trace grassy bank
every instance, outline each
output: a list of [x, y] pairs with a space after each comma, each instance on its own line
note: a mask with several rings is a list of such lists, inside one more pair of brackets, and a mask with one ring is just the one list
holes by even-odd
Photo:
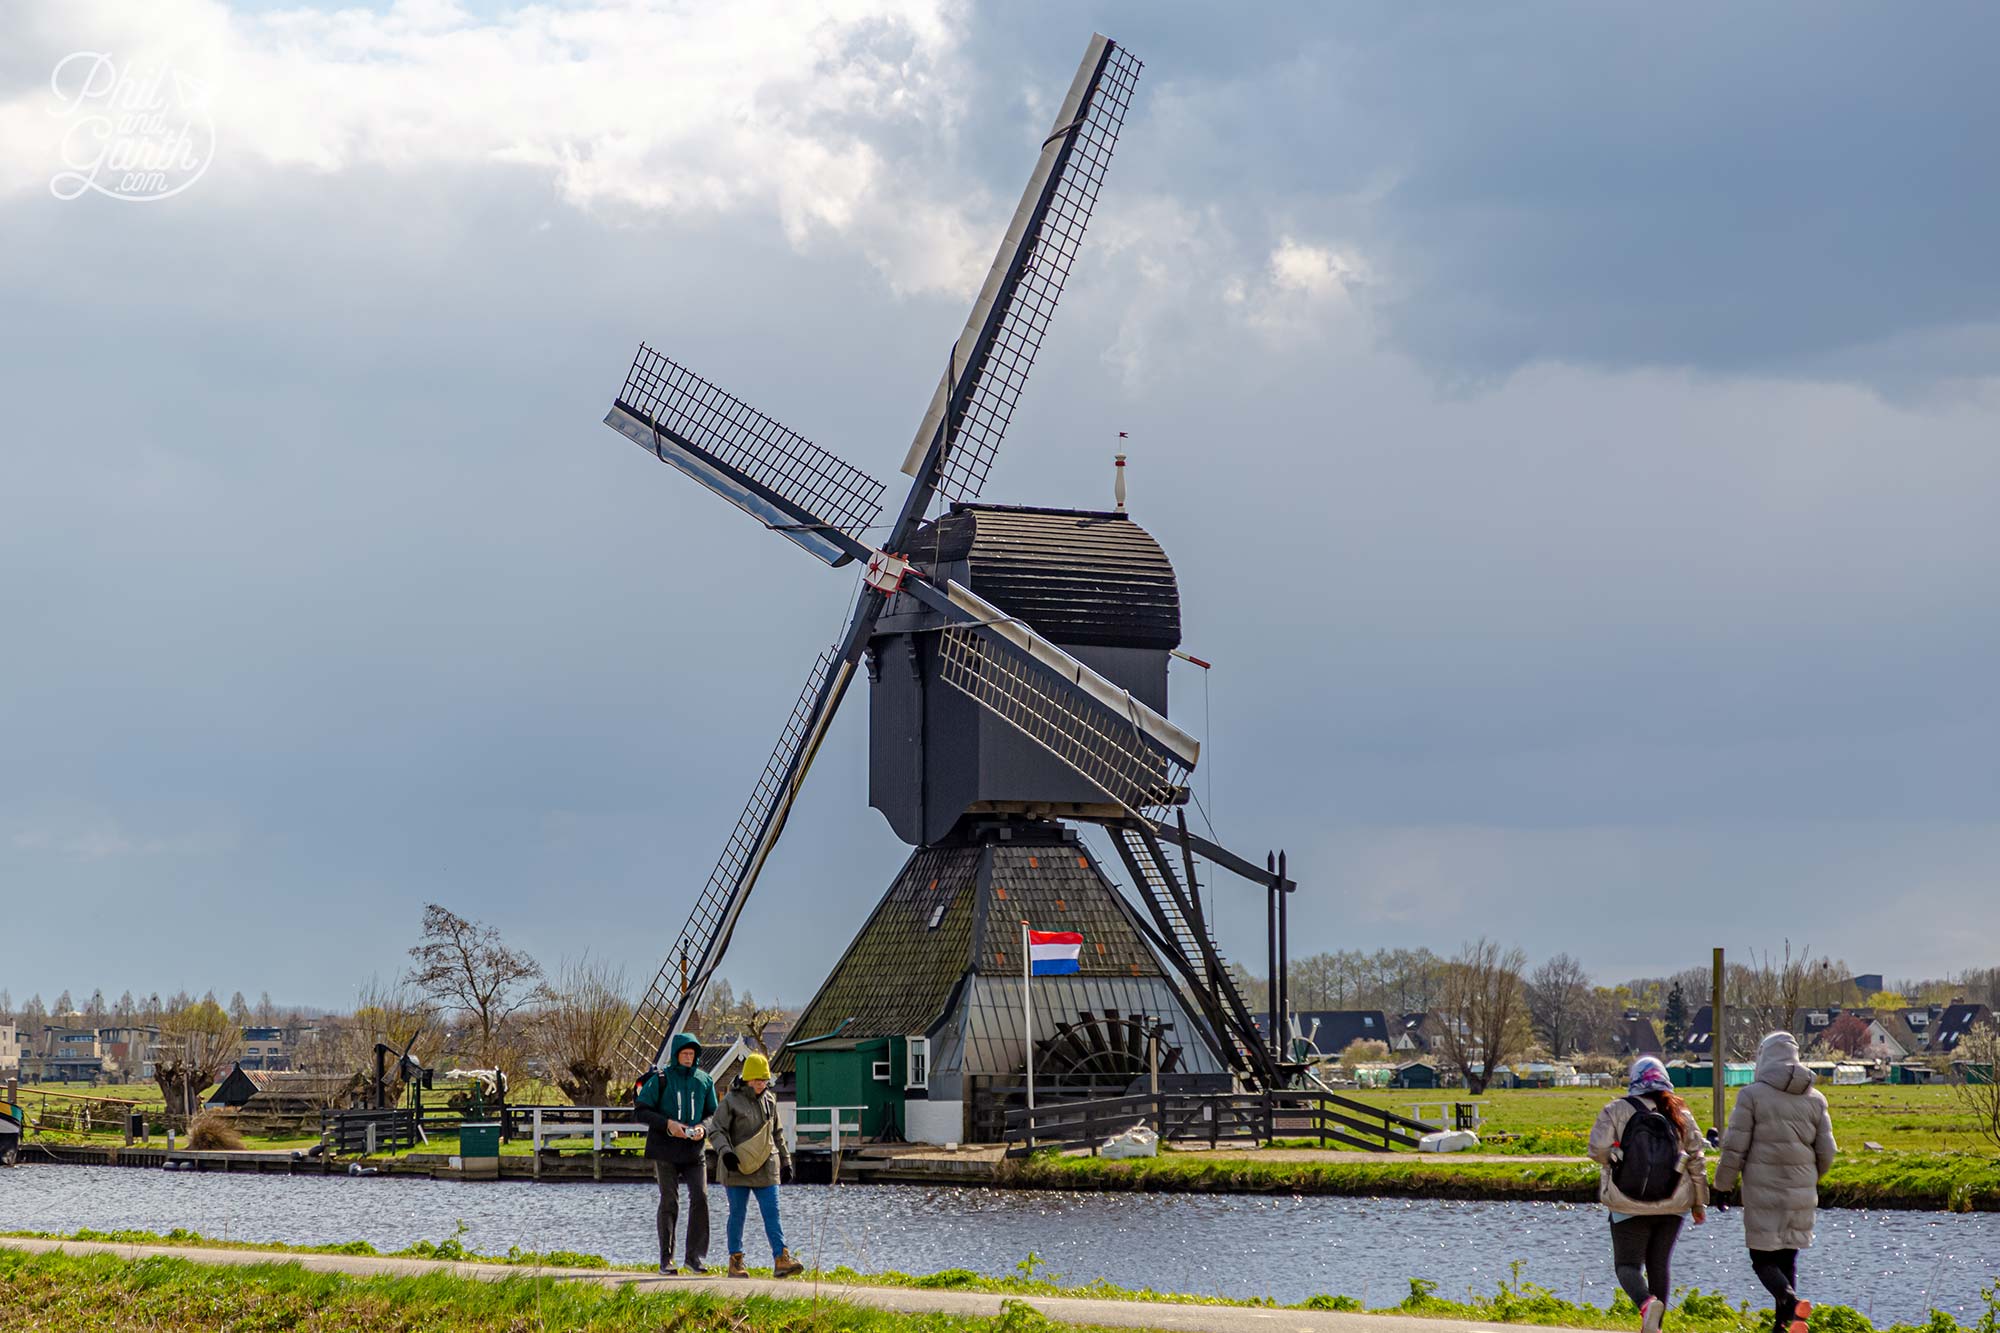
[[126, 1260], [104, 1255], [31, 1255], [0, 1250], [0, 1328], [69, 1333], [263, 1333], [274, 1328], [319, 1333], [527, 1333], [558, 1329], [589, 1333], [865, 1333], [1022, 1333], [1051, 1326], [1030, 1310], [997, 1319], [901, 1314], [809, 1297], [729, 1299], [700, 1292], [586, 1285], [539, 1277], [483, 1282], [439, 1273], [416, 1278], [358, 1277], [310, 1272], [287, 1264], [217, 1267], [169, 1257]]
[[0, 1236], [166, 1247], [222, 1249], [290, 1255], [314, 1254], [352, 1256], [404, 1258], [503, 1265], [608, 1270], [613, 1266], [602, 1256], [571, 1251], [535, 1252], [512, 1247], [505, 1255], [484, 1254], [467, 1248], [462, 1242], [466, 1229], [461, 1222], [455, 1235], [442, 1241], [422, 1240], [399, 1250], [384, 1251], [363, 1240], [314, 1245], [218, 1240], [180, 1227], [163, 1234], [144, 1230], [103, 1231], [84, 1229], [66, 1233], [23, 1231], [0, 1232]]
[[[442, 1273], [418, 1278], [362, 1277], [312, 1273], [282, 1262], [217, 1268], [170, 1256], [128, 1260], [102, 1255], [29, 1255], [0, 1248], [0, 1327], [114, 1333], [159, 1329], [166, 1333], [248, 1333], [272, 1329], [518, 1333], [553, 1328], [619, 1333], [664, 1329], [743, 1333], [853, 1330], [857, 1333], [958, 1330], [1021, 1333], [1060, 1327], [1030, 1307], [1010, 1305], [999, 1319], [889, 1313], [812, 1297], [803, 1285], [799, 1298], [731, 1297], [668, 1289], [584, 1285], [533, 1276], [486, 1283]], [[1441, 1297], [1436, 1284], [1414, 1279], [1404, 1299], [1375, 1313], [1594, 1329], [1632, 1329], [1638, 1314], [1621, 1294], [1607, 1308], [1575, 1304], [1518, 1276], [1487, 1294]], [[1325, 1294], [1294, 1304], [1170, 1296], [1098, 1283], [1072, 1288], [1039, 1274], [1032, 1254], [1019, 1275], [997, 1279], [957, 1269], [926, 1276], [857, 1273], [841, 1268], [820, 1276], [830, 1283], [924, 1290], [975, 1291], [1009, 1297], [1062, 1297], [1361, 1312], [1360, 1300]], [[1673, 1323], [1691, 1333], [1762, 1333], [1769, 1311], [1698, 1291], [1677, 1293]], [[1883, 1333], [2000, 1333], [2000, 1277], [1984, 1290], [1987, 1310], [1968, 1324], [1936, 1311], [1923, 1325], [1883, 1325]], [[1877, 1326], [1849, 1307], [1825, 1306], [1812, 1315], [1812, 1333], [1873, 1333]]]
[[[1597, 1198], [1598, 1168], [1587, 1162], [1462, 1162], [1451, 1158], [1345, 1154], [1317, 1160], [1260, 1160], [1255, 1152], [1219, 1154], [1169, 1151], [1156, 1158], [1122, 1161], [1048, 1154], [1004, 1163], [1000, 1183], [1021, 1188], [1116, 1190], [1163, 1192], [1243, 1192], [1364, 1196], [1592, 1202]], [[1821, 1206], [1954, 1211], [2000, 1211], [2000, 1156], [1974, 1153], [1883, 1153], [1841, 1157], [1819, 1188]]]

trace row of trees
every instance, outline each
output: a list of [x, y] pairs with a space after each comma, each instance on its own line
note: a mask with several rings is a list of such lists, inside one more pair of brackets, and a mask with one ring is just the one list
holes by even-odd
[[[1525, 1058], [1611, 1052], [1629, 1010], [1657, 1020], [1662, 1043], [1670, 1054], [1681, 1050], [1696, 1012], [1712, 995], [1712, 966], [1695, 966], [1665, 977], [1641, 978], [1613, 986], [1598, 986], [1580, 959], [1560, 952], [1530, 971], [1524, 951], [1481, 936], [1447, 959], [1425, 949], [1315, 954], [1293, 963], [1288, 977], [1294, 1009], [1377, 1009], [1390, 1014], [1423, 1013], [1437, 1016], [1430, 1030], [1432, 1052], [1465, 1078], [1473, 1093], [1484, 1091], [1488, 1070]], [[2000, 1006], [2000, 969], [1987, 968], [1867, 994], [1858, 991], [1847, 963], [1786, 943], [1778, 951], [1754, 952], [1726, 963], [1723, 989], [1729, 1017], [1723, 1038], [1729, 1058], [1748, 1058], [1765, 1032], [1791, 1026], [1799, 1009], [1836, 1005], [1896, 1008], [1961, 999]], [[1857, 1054], [1867, 1046], [1866, 1021], [1852, 1018], [1837, 1022], [1824, 1039], [1833, 1048]], [[1267, 1004], [1266, 983], [1245, 977], [1250, 999], [1260, 1008]]]
[[[128, 989], [114, 1002], [107, 1003], [102, 990], [95, 990], [79, 1005], [66, 989], [50, 1005], [36, 992], [17, 1008], [9, 991], [0, 987], [0, 1023], [15, 1023], [25, 1030], [37, 1031], [46, 1023], [64, 1023], [80, 1016], [82, 1026], [97, 1028], [116, 1026], [157, 1026], [166, 1014], [183, 1009], [197, 1000], [185, 991], [164, 998], [157, 992], [138, 997]], [[224, 1005], [210, 989], [200, 1000], [214, 1005], [240, 1026], [282, 1026], [307, 1021], [308, 1011], [279, 1008], [266, 991], [253, 1006], [239, 990]]]

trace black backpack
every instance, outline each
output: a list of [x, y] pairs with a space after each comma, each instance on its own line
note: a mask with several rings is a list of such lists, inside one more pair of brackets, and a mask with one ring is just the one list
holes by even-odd
[[1613, 1181], [1621, 1193], [1634, 1201], [1655, 1202], [1669, 1198], [1677, 1188], [1682, 1148], [1677, 1128], [1669, 1117], [1644, 1098], [1633, 1096], [1625, 1099], [1634, 1109], [1621, 1138], [1622, 1157], [1613, 1168]]

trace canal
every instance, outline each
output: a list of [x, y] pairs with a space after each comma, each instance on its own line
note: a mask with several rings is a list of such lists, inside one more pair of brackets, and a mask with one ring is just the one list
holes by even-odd
[[[1346, 1294], [1380, 1306], [1402, 1299], [1412, 1278], [1432, 1279], [1443, 1296], [1490, 1290], [1519, 1262], [1522, 1276], [1570, 1299], [1604, 1305], [1613, 1293], [1602, 1209], [1579, 1205], [1232, 1195], [1146, 1195], [872, 1185], [786, 1188], [783, 1198], [788, 1240], [807, 1261], [919, 1273], [955, 1267], [1008, 1275], [1033, 1250], [1063, 1282], [1105, 1281], [1161, 1291], [1296, 1301], [1318, 1293]], [[634, 1183], [501, 1184], [370, 1178], [200, 1174], [111, 1167], [30, 1166], [0, 1172], [0, 1229], [53, 1231], [186, 1228], [219, 1238], [308, 1244], [361, 1239], [385, 1250], [448, 1237], [462, 1221], [468, 1247], [481, 1251], [581, 1249], [631, 1266], [654, 1263], [653, 1187]], [[1979, 1286], [2000, 1272], [2000, 1215], [1823, 1210], [1816, 1247], [1800, 1258], [1804, 1290], [1815, 1302], [1849, 1304], [1878, 1322], [1920, 1322], [1932, 1306], [1962, 1317], [1980, 1307]], [[1733, 1209], [1685, 1232], [1676, 1255], [1675, 1286], [1724, 1291], [1737, 1301], [1763, 1298], [1744, 1257], [1739, 1215]], [[767, 1262], [753, 1208], [748, 1230], [752, 1263]], [[714, 1192], [714, 1258], [724, 1258], [720, 1190]]]

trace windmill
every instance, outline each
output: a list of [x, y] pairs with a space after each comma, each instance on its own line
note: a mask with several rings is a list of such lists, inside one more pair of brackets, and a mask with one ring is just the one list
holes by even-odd
[[[786, 1051], [863, 1034], [871, 998], [840, 986], [886, 953], [938, 955], [936, 990], [907, 1014], [874, 1025], [924, 1043], [909, 1086], [947, 1065], [931, 1038], [969, 1048], [981, 1035], [943, 1012], [967, 1009], [980, 974], [1004, 969], [1005, 937], [1026, 910], [1090, 915], [1093, 952], [1069, 1014], [1051, 1013], [1049, 1034], [1015, 1032], [1007, 1059], [1025, 1061], [1027, 1041], [1065, 1053], [1066, 1067], [1110, 1078], [1139, 1055], [1133, 1031], [1176, 1032], [1169, 1067], [1270, 1086], [1284, 1076], [1217, 952], [1194, 875], [1195, 853], [1268, 889], [1275, 906], [1294, 886], [1277, 865], [1258, 866], [1190, 832], [1180, 811], [1200, 747], [1166, 717], [1166, 657], [1179, 643], [1179, 596], [1164, 551], [1124, 513], [1008, 508], [977, 504], [1079, 248], [1142, 68], [1120, 44], [1092, 36], [961, 335], [952, 347], [901, 469], [913, 479], [878, 545], [886, 486], [651, 348], [640, 346], [605, 424], [833, 568], [857, 562], [865, 570], [843, 635], [817, 659], [744, 810], [624, 1039], [620, 1058], [634, 1072], [654, 1065], [699, 1004], [841, 702], [865, 663], [871, 697], [871, 802], [917, 850], [799, 1024]], [[1137, 908], [1116, 891], [1063, 820], [1102, 825], [1132, 880]]]

